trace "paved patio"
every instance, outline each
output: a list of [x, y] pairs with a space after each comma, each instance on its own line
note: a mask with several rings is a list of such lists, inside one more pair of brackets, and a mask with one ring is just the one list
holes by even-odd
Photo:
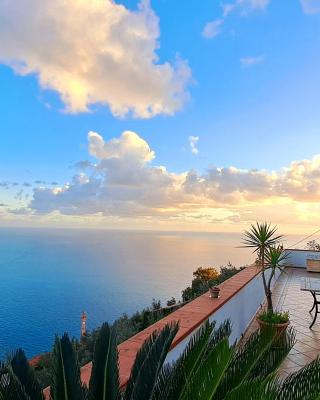
[[[312, 295], [308, 292], [300, 291], [300, 282], [302, 277], [320, 278], [320, 274], [314, 273], [308, 273], [306, 269], [298, 268], [287, 268], [285, 273], [280, 276], [273, 291], [274, 309], [285, 311], [289, 311], [290, 317], [290, 321], [296, 330], [296, 344], [282, 364], [279, 369], [279, 375], [284, 378], [289, 374], [295, 372], [313, 360], [320, 352], [320, 313], [312, 329], [309, 329], [314, 314], [309, 314], [313, 301]], [[246, 334], [248, 334], [257, 328], [257, 324], [255, 320], [250, 326]]]

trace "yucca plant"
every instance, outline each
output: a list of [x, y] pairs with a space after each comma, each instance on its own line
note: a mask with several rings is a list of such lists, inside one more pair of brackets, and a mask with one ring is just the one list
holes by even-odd
[[[279, 244], [283, 236], [277, 234], [277, 227], [273, 226], [269, 223], [262, 223], [256, 222], [256, 224], [252, 224], [249, 230], [244, 232], [243, 243], [242, 247], [251, 248], [258, 258], [258, 263], [261, 269], [262, 279], [267, 302], [267, 306], [268, 312], [273, 313], [273, 308], [271, 286], [272, 278], [274, 275], [276, 269], [280, 266], [279, 262], [275, 264], [270, 264], [270, 252], [273, 248], [275, 253], [280, 249]], [[265, 271], [270, 268], [272, 268], [271, 275], [267, 281]], [[283, 256], [279, 254], [278, 261]], [[275, 256], [272, 261], [276, 261]]]

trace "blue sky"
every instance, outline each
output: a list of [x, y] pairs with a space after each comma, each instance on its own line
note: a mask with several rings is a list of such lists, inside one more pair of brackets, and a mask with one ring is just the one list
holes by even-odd
[[[49, 69], [48, 64], [35, 65], [25, 74], [15, 67], [13, 60], [32, 65], [26, 50], [23, 55], [15, 41], [7, 44], [5, 51], [0, 51], [0, 75], [1, 83], [0, 106], [1, 114], [0, 181], [33, 183], [30, 188], [23, 188], [30, 196], [17, 202], [14, 197], [20, 186], [1, 190], [1, 201], [9, 206], [3, 213], [9, 214], [18, 207], [29, 208], [37, 180], [45, 181], [49, 188], [54, 181], [63, 187], [75, 175], [74, 163], [83, 160], [94, 160], [92, 153], [88, 154], [88, 131], [94, 131], [101, 135], [106, 143], [113, 138], [119, 138], [123, 131], [133, 131], [150, 146], [156, 155], [149, 165], [164, 166], [170, 173], [179, 174], [195, 169], [199, 175], [206, 174], [208, 167], [235, 167], [241, 170], [253, 169], [274, 171], [278, 174], [294, 160], [309, 160], [320, 152], [318, 141], [320, 130], [320, 11], [318, 0], [269, 0], [233, 0], [226, 3], [234, 8], [224, 16], [220, 2], [209, 0], [184, 2], [163, 0], [154, 1], [148, 6], [159, 19], [158, 60], [154, 64], [175, 63], [177, 57], [188, 65], [190, 75], [183, 84], [183, 91], [189, 98], [168, 116], [161, 112], [148, 118], [136, 118], [129, 114], [118, 117], [105, 104], [97, 103], [90, 106], [90, 112], [66, 112], [59, 90], [52, 90], [38, 80], [37, 68]], [[34, 17], [13, 12], [0, 2], [0, 17], [8, 24], [0, 32], [4, 36], [13, 32], [18, 36], [16, 27], [21, 19]], [[207, 23], [220, 20], [215, 37], [204, 37], [203, 31]], [[189, 136], [197, 136], [198, 154], [191, 153]], [[137, 1], [122, 1], [129, 13], [137, 9]], [[205, 204], [205, 208], [221, 208], [221, 205]], [[35, 38], [23, 46], [32, 48]], [[68, 7], [77, 7], [77, 1], [71, 1]], [[62, 211], [53, 207], [46, 212]], [[40, 211], [31, 207], [33, 215]], [[314, 207], [315, 199], [308, 201]], [[304, 200], [294, 198], [295, 203]], [[5, 221], [11, 220], [6, 214]]]

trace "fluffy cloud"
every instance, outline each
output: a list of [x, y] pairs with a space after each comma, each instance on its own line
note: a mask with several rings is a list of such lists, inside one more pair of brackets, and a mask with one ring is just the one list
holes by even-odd
[[91, 131], [88, 133], [89, 149], [89, 154], [99, 160], [114, 159], [126, 159], [127, 163], [134, 164], [145, 164], [153, 160], [155, 156], [154, 150], [153, 152], [147, 143], [134, 132], [128, 131], [123, 132], [119, 139], [114, 138], [107, 142], [97, 133]]
[[320, 13], [320, 1], [318, 0], [300, 0], [303, 10], [306, 14], [315, 14]]
[[294, 161], [289, 166], [278, 171], [256, 170], [246, 170], [233, 167], [219, 168], [211, 165], [203, 174], [193, 170], [182, 173], [170, 173], [165, 167], [153, 165], [155, 154], [146, 141], [134, 132], [124, 131], [120, 137], [106, 141], [98, 133], [88, 132], [89, 154], [95, 158], [96, 163], [90, 163], [90, 168], [76, 174], [69, 183], [56, 187], [41, 187], [34, 189], [33, 197], [28, 206], [32, 213], [46, 215], [58, 212], [65, 215], [78, 216], [98, 215], [110, 218], [135, 218], [150, 217], [165, 220], [221, 222], [235, 223], [255, 219], [269, 219], [274, 217], [274, 222], [294, 219], [304, 221], [307, 214], [314, 215], [319, 208], [320, 194], [320, 154], [309, 160]]
[[0, 61], [14, 69], [19, 75], [36, 74], [42, 88], [57, 90], [68, 112], [81, 112], [88, 111], [91, 105], [98, 103], [107, 105], [115, 116], [123, 116], [131, 112], [137, 117], [146, 118], [159, 114], [171, 114], [180, 109], [188, 96], [186, 86], [191, 76], [191, 72], [186, 62], [178, 58], [174, 63], [160, 62], [157, 55], [159, 32], [159, 21], [149, 4], [149, 0], [142, 0], [134, 12], [111, 0], [57, 0], [53, 2], [49, 0], [20, 0], [18, 4], [12, 1], [0, 0], [0, 34], [1, 38]]
[[181, 188], [184, 176], [169, 173], [165, 167], [156, 167], [149, 165], [155, 156], [148, 143], [132, 131], [125, 131], [120, 137], [106, 142], [98, 133], [88, 132], [89, 154], [97, 159], [97, 164], [92, 164], [90, 176], [83, 172], [75, 175], [71, 183], [53, 189], [49, 188], [37, 188], [34, 192], [34, 197], [29, 206], [34, 210], [41, 213], [56, 211], [66, 214], [80, 214], [101, 213], [107, 215], [147, 215], [159, 212], [166, 207], [179, 206], [181, 199]]

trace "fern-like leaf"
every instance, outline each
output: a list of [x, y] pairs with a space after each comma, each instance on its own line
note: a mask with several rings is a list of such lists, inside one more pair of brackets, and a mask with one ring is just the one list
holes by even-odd
[[160, 332], [158, 331], [154, 332], [145, 342], [137, 354], [124, 395], [124, 400], [148, 400], [152, 398], [158, 377], [173, 340], [178, 330], [178, 324], [175, 323], [170, 325], [166, 325]]
[[264, 380], [262, 379], [257, 379], [244, 382], [240, 385], [231, 391], [227, 394], [224, 400], [275, 400], [277, 396], [278, 389], [277, 381], [271, 376]]
[[157, 400], [163, 400], [178, 399], [185, 385], [189, 382], [190, 378], [200, 365], [209, 350], [213, 348], [218, 342], [225, 338], [230, 336], [231, 330], [231, 325], [229, 320], [227, 320], [221, 324], [218, 329], [215, 329], [215, 320], [213, 323], [205, 322], [191, 338], [187, 346], [182, 354], [177, 361], [170, 366], [167, 366], [162, 370], [157, 383], [154, 399]]
[[74, 349], [74, 345], [70, 340], [68, 335], [65, 333], [61, 339], [56, 337], [52, 355], [53, 361], [53, 374], [51, 386], [51, 394], [52, 400], [82, 400], [87, 399], [87, 391], [81, 383], [80, 374], [80, 369]]
[[34, 400], [26, 393], [25, 389], [17, 378], [14, 374], [10, 365], [6, 366], [2, 364], [0, 366], [0, 400]]
[[[258, 331], [254, 332], [242, 346], [237, 346], [236, 351], [232, 360], [218, 389], [214, 399], [219, 400], [224, 399], [227, 394], [228, 393], [244, 382], [259, 377], [263, 379], [270, 373], [274, 371], [289, 352], [294, 342], [291, 331], [287, 334], [290, 339], [283, 341], [278, 341], [276, 332], [272, 329], [270, 329], [262, 334]], [[276, 342], [278, 347], [278, 349], [274, 348]]]
[[116, 334], [114, 329], [109, 327], [110, 326], [106, 323], [101, 327], [95, 344], [91, 375], [89, 387], [90, 394], [94, 400], [117, 400], [120, 398], [119, 379], [118, 354]]
[[21, 384], [24, 388], [26, 393], [29, 395], [32, 400], [43, 400], [44, 398], [41, 388], [36, 378], [33, 370], [30, 366], [23, 350], [18, 349], [13, 355], [10, 359], [10, 363], [12, 371]]
[[184, 383], [185, 385], [179, 397], [179, 400], [211, 400], [213, 397], [223, 377], [232, 357], [234, 350], [233, 348], [229, 346], [228, 339], [224, 338], [212, 349], [208, 353], [199, 363], [199, 366], [191, 376], [189, 381]]
[[282, 384], [281, 388], [275, 400], [320, 400], [320, 358], [318, 358], [297, 372], [287, 377]]

